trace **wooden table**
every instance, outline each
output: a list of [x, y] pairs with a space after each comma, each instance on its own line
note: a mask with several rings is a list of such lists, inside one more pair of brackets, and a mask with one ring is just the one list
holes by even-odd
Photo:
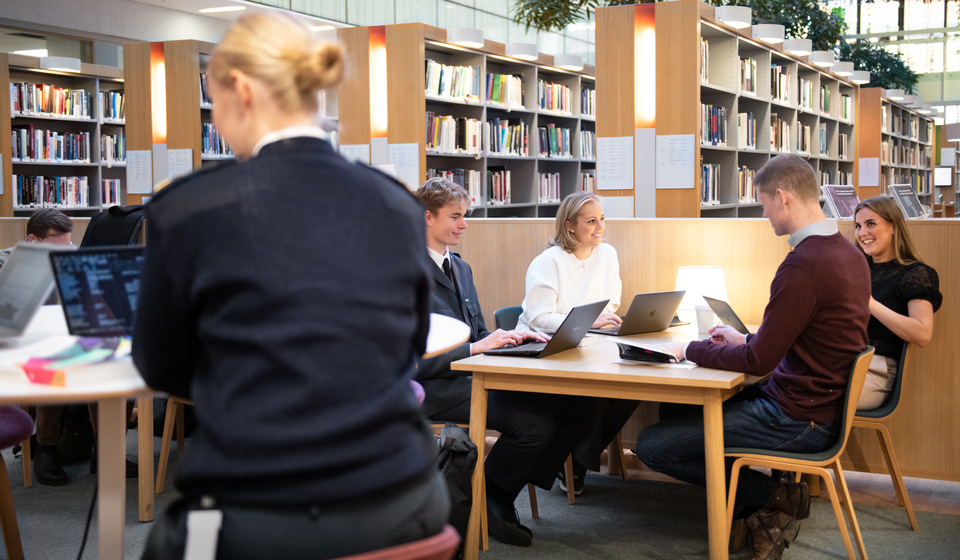
[[[747, 377], [741, 373], [685, 365], [659, 366], [622, 362], [611, 336], [598, 335], [598, 343], [540, 359], [478, 355], [452, 363], [452, 369], [473, 371], [473, 381], [470, 424], [470, 437], [479, 449], [483, 449], [485, 439], [488, 390], [492, 389], [693, 404], [702, 405], [704, 415], [709, 545], [710, 559], [728, 559], [728, 536], [725, 525], [726, 489], [722, 419], [722, 402], [737, 393]], [[473, 503], [465, 542], [464, 559], [471, 560], [477, 559], [482, 534], [483, 550], [488, 549], [483, 461], [479, 460], [473, 476]], [[697, 337], [696, 327], [632, 336], [649, 342], [686, 341]]]
[[[139, 517], [141, 521], [151, 521], [153, 517], [154, 442], [152, 400], [154, 392], [147, 387], [129, 357], [87, 367], [94, 368], [117, 368], [119, 380], [70, 388], [63, 388], [24, 383], [0, 382], [0, 404], [64, 404], [96, 401], [98, 405], [98, 466], [99, 558], [122, 560], [124, 556], [124, 537], [126, 482], [125, 468], [126, 450], [126, 400], [138, 397]], [[43, 306], [25, 333], [25, 337], [67, 333], [62, 311], [58, 306]], [[0, 352], [9, 352], [17, 350], [0, 350]]]

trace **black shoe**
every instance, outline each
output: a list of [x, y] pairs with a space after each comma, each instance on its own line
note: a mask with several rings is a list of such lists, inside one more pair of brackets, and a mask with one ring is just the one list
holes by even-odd
[[33, 460], [33, 469], [35, 477], [40, 484], [55, 486], [67, 485], [68, 481], [67, 475], [61, 466], [57, 453], [56, 446], [44, 446], [38, 445]]
[[[574, 465], [573, 474], [574, 495], [579, 496], [583, 491], [585, 484], [585, 480], [586, 468], [580, 469], [577, 468], [578, 465], [575, 461]], [[564, 469], [557, 474], [560, 489], [565, 493], [567, 492], [566, 478]]]
[[515, 546], [528, 547], [532, 545], [532, 531], [520, 523], [516, 510], [512, 505], [506, 506], [487, 496], [487, 512], [489, 533], [493, 538], [502, 543]]
[[[125, 460], [125, 474], [126, 478], [138, 478], [139, 471], [138, 464], [129, 460]], [[90, 458], [90, 474], [97, 474], [98, 470], [98, 459], [96, 449]]]

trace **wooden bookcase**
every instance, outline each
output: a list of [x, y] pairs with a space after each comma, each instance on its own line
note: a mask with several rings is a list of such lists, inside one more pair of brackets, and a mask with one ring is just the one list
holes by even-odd
[[858, 192], [861, 199], [887, 193], [887, 185], [909, 183], [915, 188], [922, 204], [933, 205], [933, 178], [935, 133], [933, 119], [892, 100], [885, 98], [883, 88], [863, 88], [860, 93], [861, 102], [858, 117], [859, 150], [858, 157], [862, 164], [874, 165], [879, 160], [879, 184], [859, 185]]
[[[857, 85], [807, 63], [805, 58], [783, 52], [778, 45], [768, 45], [752, 39], [750, 29], [737, 30], [715, 20], [713, 7], [695, 0], [681, 1], [597, 9], [597, 79], [599, 83], [597, 135], [606, 138], [632, 138], [639, 128], [654, 128], [657, 141], [676, 136], [694, 136], [693, 163], [684, 184], [694, 188], [656, 188], [652, 182], [638, 181], [637, 189], [604, 190], [600, 193], [634, 198], [655, 201], [655, 211], [647, 214], [659, 217], [758, 217], [763, 213], [745, 179], [778, 153], [795, 153], [807, 159], [820, 177], [821, 184], [856, 184], [854, 117], [858, 94]], [[643, 79], [637, 77], [637, 64], [647, 57], [655, 61], [655, 116], [652, 123], [640, 124]], [[655, 54], [644, 53], [639, 22], [646, 20], [655, 34]], [[634, 161], [635, 173], [654, 164], [639, 153]], [[711, 123], [726, 136], [710, 135]], [[807, 89], [801, 104], [801, 85]]]
[[[553, 217], [563, 196], [581, 189], [582, 175], [595, 179], [595, 118], [581, 102], [581, 96], [589, 93], [590, 105], [595, 107], [596, 83], [589, 66], [579, 73], [553, 67], [553, 57], [541, 53], [536, 61], [525, 61], [505, 56], [505, 45], [487, 40], [482, 48], [472, 49], [446, 43], [446, 30], [418, 23], [341, 29], [337, 33], [347, 49], [351, 67], [338, 92], [341, 149], [361, 148], [385, 141], [371, 132], [371, 107], [377, 108], [377, 88], [387, 88], [386, 144], [391, 147], [402, 144], [416, 145], [415, 174], [410, 174], [407, 187], [415, 188], [432, 173], [448, 172], [463, 179], [474, 198], [473, 217]], [[484, 129], [498, 122], [521, 137], [526, 130], [526, 150], [496, 150], [493, 134]], [[382, 35], [386, 56], [385, 81], [371, 92], [371, 32], [375, 38]], [[438, 118], [442, 127], [464, 127], [476, 133], [458, 146], [428, 138], [428, 130], [433, 131]], [[433, 88], [426, 80], [444, 66], [443, 71], [464, 79], [466, 90]], [[512, 83], [523, 83], [511, 100], [488, 89], [488, 76], [511, 76]], [[560, 130], [569, 147], [560, 154], [543, 153], [549, 142], [541, 141], [540, 128], [547, 132]], [[537, 96], [542, 82], [553, 92], [562, 92], [566, 104], [544, 107]], [[498, 186], [508, 173], [510, 186], [509, 204]], [[542, 175], [547, 185], [542, 193], [540, 186]], [[388, 163], [373, 156], [373, 164]], [[559, 185], [550, 192], [550, 179]]]
[[942, 197], [943, 211], [943, 217], [955, 217], [951, 211], [955, 211], [956, 204], [960, 199], [960, 142], [951, 142], [946, 139], [946, 127], [942, 125], [935, 125], [934, 163], [936, 168], [943, 167], [950, 167], [951, 185], [934, 186], [935, 208], [940, 204], [940, 197]]
[[[41, 69], [39, 57], [0, 53], [0, 78], [7, 86], [0, 91], [0, 149], [3, 176], [0, 182], [4, 187], [0, 196], [0, 216], [27, 216], [40, 206], [55, 206], [72, 215], [87, 215], [109, 205], [125, 203], [125, 124], [122, 98], [126, 96], [122, 68], [82, 63], [80, 73]], [[25, 105], [15, 110], [11, 99], [15, 88], [25, 93], [38, 104], [31, 106]], [[67, 89], [72, 100], [70, 105], [60, 104], [59, 108], [39, 105], [38, 98], [61, 98]], [[34, 186], [32, 195], [19, 188], [17, 179], [30, 178]], [[21, 131], [15, 153], [12, 136], [13, 131]], [[33, 94], [35, 84], [46, 90], [38, 96]], [[111, 101], [117, 104], [117, 111], [111, 114], [108, 106]], [[28, 85], [14, 88], [19, 82]]]

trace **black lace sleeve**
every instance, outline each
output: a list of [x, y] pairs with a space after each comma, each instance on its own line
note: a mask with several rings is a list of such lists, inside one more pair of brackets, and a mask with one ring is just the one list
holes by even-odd
[[939, 289], [939, 278], [935, 269], [923, 263], [917, 262], [908, 266], [901, 277], [896, 290], [898, 297], [905, 301], [919, 299], [928, 300], [932, 304], [934, 312], [938, 310], [942, 303], [942, 295]]

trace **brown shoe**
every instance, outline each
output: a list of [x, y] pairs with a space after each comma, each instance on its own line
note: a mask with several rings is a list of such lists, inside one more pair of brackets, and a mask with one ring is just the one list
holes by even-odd
[[780, 511], [799, 520], [808, 519], [810, 510], [810, 493], [806, 482], [802, 481], [798, 483], [791, 481], [777, 484], [773, 500], [767, 507], [767, 509]]
[[761, 509], [747, 518], [746, 522], [752, 536], [754, 557], [750, 560], [780, 560], [783, 551], [796, 537], [799, 531], [800, 521], [778, 510], [769, 510]]

